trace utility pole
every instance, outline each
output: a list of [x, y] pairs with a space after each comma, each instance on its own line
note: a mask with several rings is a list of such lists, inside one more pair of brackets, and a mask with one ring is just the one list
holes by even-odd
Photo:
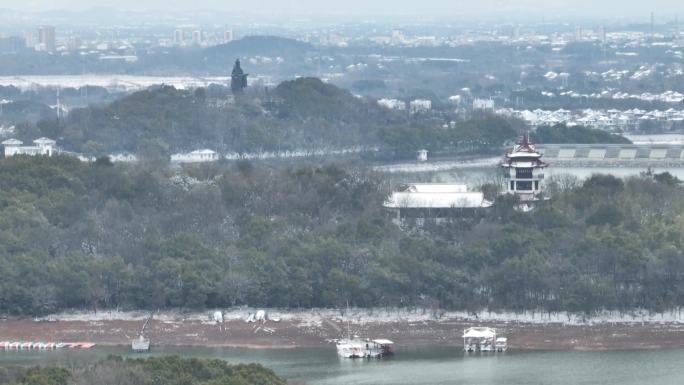
[[655, 22], [654, 13], [652, 10], [650, 17], [650, 37], [651, 43], [654, 39], [654, 24]]

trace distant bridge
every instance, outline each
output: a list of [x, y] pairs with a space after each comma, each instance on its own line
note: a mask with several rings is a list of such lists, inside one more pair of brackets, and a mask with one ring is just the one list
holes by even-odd
[[657, 167], [684, 167], [684, 145], [679, 144], [673, 145], [655, 144], [541, 144], [536, 148], [544, 154], [544, 159], [552, 164], [563, 165], [607, 166], [612, 165], [621, 166], [630, 165], [642, 167], [652, 166]]

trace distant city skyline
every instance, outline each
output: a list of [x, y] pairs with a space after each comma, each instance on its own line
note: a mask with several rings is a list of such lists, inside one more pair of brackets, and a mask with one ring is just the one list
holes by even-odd
[[656, 12], [664, 20], [673, 18], [678, 14], [684, 15], [684, 2], [676, 0], [627, 1], [613, 0], [598, 1], [592, 0], [561, 0], [557, 1], [529, 0], [508, 1], [502, 0], [482, 0], [475, 2], [464, 0], [425, 0], [421, 1], [383, 0], [366, 1], [362, 0], [329, 1], [303, 0], [284, 2], [276, 0], [254, 0], [247, 2], [212, 0], [198, 0], [191, 2], [180, 0], [101, 0], [95, 3], [88, 0], [31, 0], [27, 1], [9, 0], [1, 0], [0, 7], [22, 11], [73, 10], [80, 10], [98, 7], [104, 7], [122, 10], [141, 10], [188, 11], [211, 10], [269, 15], [288, 14], [312, 15], [316, 14], [362, 16], [460, 16], [500, 16], [519, 17], [527, 15], [534, 17], [544, 16], [553, 17], [631, 18], [648, 19], [650, 12]]

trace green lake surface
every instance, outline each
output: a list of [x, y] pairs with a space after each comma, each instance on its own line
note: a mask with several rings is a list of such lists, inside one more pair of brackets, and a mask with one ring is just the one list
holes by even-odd
[[57, 364], [69, 367], [97, 360], [112, 354], [133, 357], [144, 357], [150, 355], [177, 355], [187, 357], [204, 357], [219, 358], [231, 363], [260, 363], [272, 369], [280, 376], [312, 385], [364, 384], [370, 385], [391, 384], [462, 384], [485, 385], [493, 384], [550, 385], [614, 384], [625, 385], [684, 385], [684, 350], [603, 351], [599, 352], [559, 351], [518, 351], [512, 350], [502, 354], [465, 354], [460, 348], [439, 346], [407, 349], [399, 348], [395, 357], [378, 360], [345, 360], [337, 357], [334, 346], [321, 348], [269, 349], [183, 347], [156, 347], [148, 354], [135, 354], [125, 347], [97, 347], [91, 350], [25, 351], [0, 351], [0, 365], [36, 365]]

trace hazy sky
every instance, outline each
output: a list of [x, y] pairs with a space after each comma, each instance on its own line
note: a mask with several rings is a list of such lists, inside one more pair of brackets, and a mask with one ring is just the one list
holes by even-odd
[[7, 8], [25, 11], [35, 11], [53, 9], [66, 9], [73, 10], [91, 8], [96, 6], [123, 9], [155, 9], [179, 11], [209, 9], [225, 11], [246, 12], [257, 14], [337, 14], [360, 15], [483, 15], [491, 14], [504, 15], [519, 15], [528, 13], [539, 15], [561, 16], [566, 14], [570, 16], [590, 16], [595, 18], [640, 17], [647, 19], [651, 10], [661, 16], [661, 20], [675, 17], [678, 13], [684, 18], [684, 0], [485, 0], [298, 0], [115, 0], [0, 0], [0, 8]]

